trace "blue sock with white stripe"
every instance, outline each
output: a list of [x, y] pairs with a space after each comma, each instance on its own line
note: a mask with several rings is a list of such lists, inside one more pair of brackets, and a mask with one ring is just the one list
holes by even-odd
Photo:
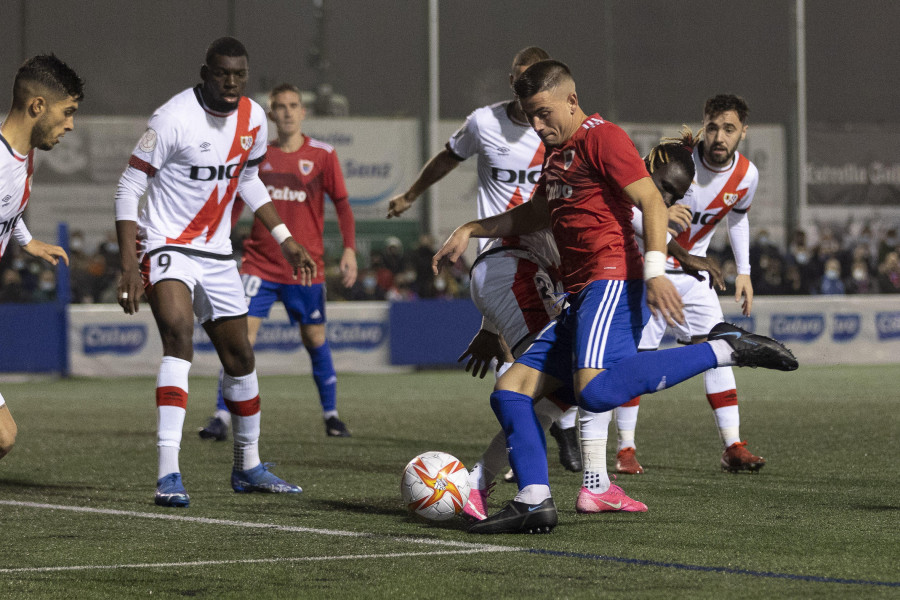
[[659, 351], [638, 353], [613, 365], [608, 369], [596, 375], [585, 387], [581, 394], [579, 405], [592, 412], [604, 412], [626, 403], [635, 397], [671, 387], [707, 370], [717, 366], [717, 357], [708, 343], [699, 344]]
[[327, 341], [323, 344], [315, 348], [306, 348], [310, 356], [314, 380], [318, 389], [323, 412], [336, 411], [336, 375], [328, 342]]
[[506, 390], [497, 390], [490, 395], [490, 403], [506, 435], [509, 462], [517, 477], [519, 491], [529, 485], [542, 485], [549, 486], [548, 467], [546, 452], [546, 442], [542, 428], [536, 417], [533, 407], [533, 399], [526, 395]]

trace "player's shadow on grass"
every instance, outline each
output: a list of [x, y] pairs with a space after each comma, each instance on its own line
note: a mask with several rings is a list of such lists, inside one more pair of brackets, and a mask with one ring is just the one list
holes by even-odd
[[398, 506], [394, 503], [387, 501], [380, 502], [376, 501], [355, 502], [347, 500], [317, 500], [309, 502], [309, 505], [324, 510], [337, 510], [353, 512], [363, 514], [378, 514], [388, 516], [405, 516], [409, 514], [402, 506]]
[[61, 491], [83, 491], [101, 489], [96, 486], [87, 485], [65, 484], [48, 484], [44, 482], [39, 482], [17, 479], [4, 479], [0, 478], [0, 488], [4, 491], [9, 491], [14, 492], [18, 489], [22, 491], [26, 491], [31, 494], [34, 494], [36, 490]]

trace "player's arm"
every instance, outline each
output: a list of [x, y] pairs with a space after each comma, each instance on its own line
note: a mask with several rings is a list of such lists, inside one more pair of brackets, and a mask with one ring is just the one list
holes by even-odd
[[133, 314], [139, 311], [140, 297], [145, 293], [136, 250], [138, 204], [149, 184], [147, 172], [133, 166], [128, 166], [119, 181], [115, 197], [116, 229], [120, 260], [120, 277], [117, 289], [118, 302], [126, 314]]
[[749, 316], [752, 310], [753, 290], [750, 274], [749, 247], [750, 234], [749, 229], [749, 222], [746, 212], [737, 212], [733, 209], [726, 217], [729, 240], [733, 251], [738, 272], [735, 282], [735, 302], [742, 302], [742, 312], [743, 316]]
[[341, 233], [343, 242], [343, 252], [339, 263], [339, 267], [342, 277], [342, 284], [347, 288], [351, 288], [356, 282], [358, 271], [355, 238], [355, 222], [348, 196], [341, 198], [331, 197], [336, 211], [339, 229]]
[[25, 252], [34, 257], [42, 259], [54, 265], [58, 264], [60, 258], [68, 265], [69, 263], [67, 254], [62, 247], [55, 245], [43, 242], [32, 237], [23, 220], [19, 219], [13, 231], [13, 236]]
[[486, 238], [503, 237], [531, 233], [550, 226], [550, 218], [546, 197], [536, 190], [531, 200], [507, 211], [494, 216], [469, 222], [457, 228], [433, 257], [432, 268], [436, 275], [443, 266], [454, 264], [466, 250], [471, 237]]
[[462, 159], [451, 152], [447, 147], [431, 158], [422, 169], [417, 178], [407, 191], [390, 199], [387, 218], [397, 217], [411, 207], [418, 197], [434, 184], [439, 181], [459, 165]]
[[718, 262], [714, 258], [697, 256], [691, 254], [673, 239], [668, 242], [667, 248], [669, 255], [676, 259], [680, 264], [684, 273], [689, 275], [702, 282], [705, 279], [701, 272], [705, 271], [710, 275], [709, 282], [710, 289], [716, 289], [725, 290], [725, 285]]
[[659, 310], [670, 325], [684, 322], [682, 300], [674, 286], [665, 275], [666, 249], [666, 237], [668, 221], [668, 213], [662, 197], [651, 178], [647, 176], [637, 180], [626, 186], [623, 190], [632, 202], [641, 210], [645, 251], [644, 260], [644, 274], [647, 290], [647, 304], [655, 315]]

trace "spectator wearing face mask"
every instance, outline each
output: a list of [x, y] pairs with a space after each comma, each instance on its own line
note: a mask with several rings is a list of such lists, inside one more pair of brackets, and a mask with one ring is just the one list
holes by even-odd
[[845, 287], [841, 275], [840, 263], [837, 258], [832, 257], [826, 260], [824, 272], [820, 285], [819, 293], [826, 295], [841, 295], [845, 294]]
[[846, 279], [845, 284], [846, 293], [851, 294], [872, 294], [878, 292], [877, 282], [870, 272], [867, 262], [863, 259], [855, 259], [851, 268], [850, 276]]

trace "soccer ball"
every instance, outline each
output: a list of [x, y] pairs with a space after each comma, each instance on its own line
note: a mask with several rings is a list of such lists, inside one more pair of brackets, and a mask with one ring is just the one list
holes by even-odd
[[401, 492], [404, 502], [411, 512], [428, 520], [441, 521], [446, 520], [461, 512], [466, 504], [470, 493], [470, 486], [468, 480], [468, 472], [463, 464], [452, 455], [437, 451], [421, 453], [408, 463], [404, 470], [401, 483]]

